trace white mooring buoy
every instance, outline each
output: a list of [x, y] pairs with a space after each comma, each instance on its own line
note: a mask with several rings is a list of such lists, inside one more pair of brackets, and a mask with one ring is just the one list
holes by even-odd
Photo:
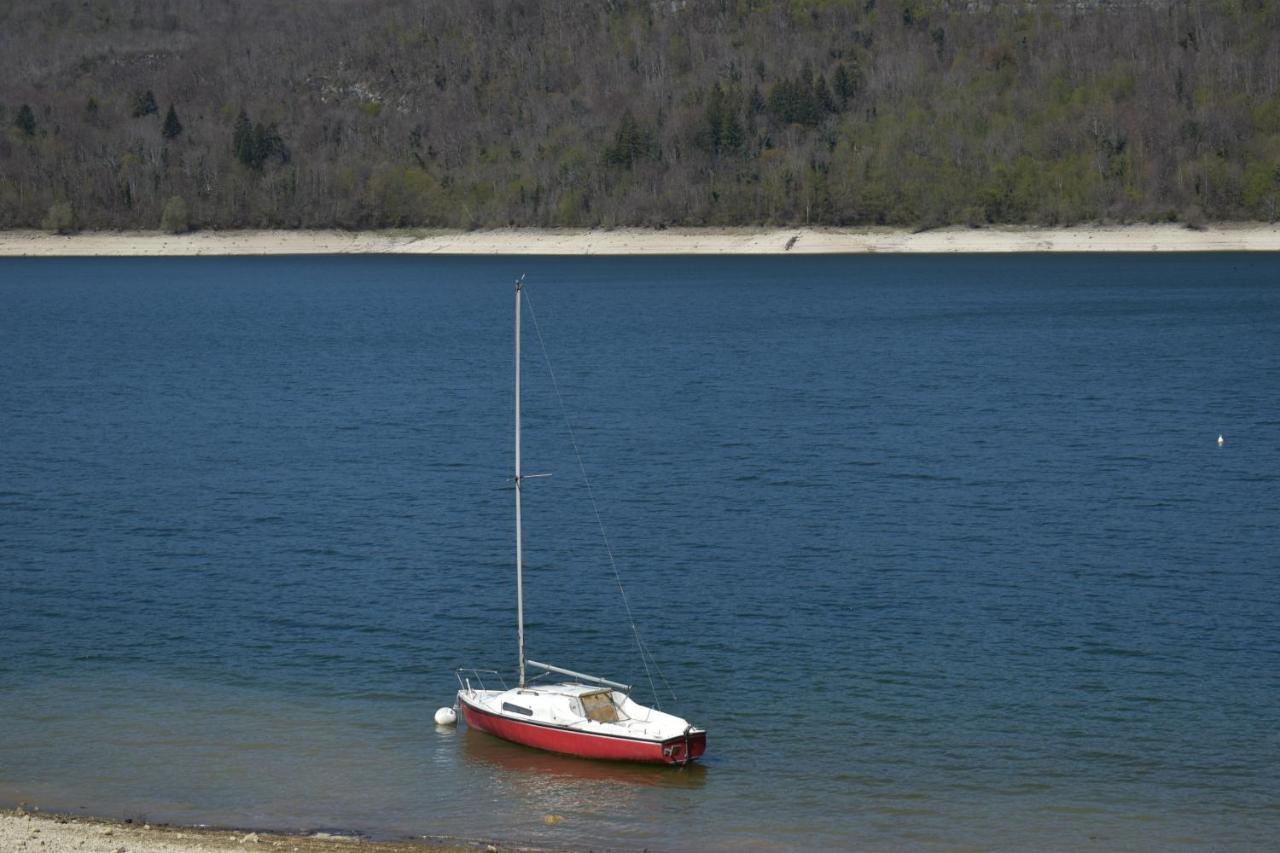
[[1221, 448], [1224, 444], [1224, 437], [1220, 434], [1217, 439], [1217, 445]]
[[457, 717], [456, 713], [452, 708], [446, 707], [441, 707], [435, 713], [434, 718], [436, 725], [455, 725]]

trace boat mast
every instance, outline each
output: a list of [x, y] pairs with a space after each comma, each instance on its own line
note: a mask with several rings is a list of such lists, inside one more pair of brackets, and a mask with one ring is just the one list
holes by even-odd
[[522, 489], [521, 460], [521, 372], [520, 361], [521, 351], [520, 336], [522, 275], [515, 283], [515, 341], [514, 350], [515, 372], [515, 517], [517, 593], [518, 650], [519, 664], [519, 688], [526, 687], [525, 670], [522, 574], [523, 567], [522, 544], [521, 493]]

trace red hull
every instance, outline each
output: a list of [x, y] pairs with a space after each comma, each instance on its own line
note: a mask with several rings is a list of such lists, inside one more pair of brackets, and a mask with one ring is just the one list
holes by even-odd
[[663, 741], [654, 741], [588, 733], [544, 724], [514, 720], [471, 705], [459, 696], [463, 716], [468, 726], [512, 742], [548, 751], [587, 758], [648, 763], [685, 764], [700, 757], [705, 752], [706, 734], [703, 730]]

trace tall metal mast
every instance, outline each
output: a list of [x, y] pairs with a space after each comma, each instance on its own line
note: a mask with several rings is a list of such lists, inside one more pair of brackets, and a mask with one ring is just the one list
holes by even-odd
[[521, 369], [520, 365], [521, 347], [520, 336], [522, 275], [515, 283], [515, 347], [514, 351], [515, 369], [515, 525], [516, 545], [518, 642], [519, 666], [519, 688], [526, 687], [524, 642], [522, 573], [523, 569], [521, 499], [522, 485], [521, 462]]

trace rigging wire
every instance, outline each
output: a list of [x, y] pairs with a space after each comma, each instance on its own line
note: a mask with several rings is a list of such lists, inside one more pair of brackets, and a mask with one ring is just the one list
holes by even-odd
[[656, 660], [643, 642], [632, 612], [616, 561], [584, 463], [559, 385], [547, 351], [529, 289], [527, 283], [521, 291], [528, 306], [538, 340], [570, 441], [576, 456], [578, 467], [594, 513], [608, 557], [610, 566], [621, 596], [627, 616], [656, 705], [661, 708], [650, 667], [650, 661], [674, 701], [679, 701]]

